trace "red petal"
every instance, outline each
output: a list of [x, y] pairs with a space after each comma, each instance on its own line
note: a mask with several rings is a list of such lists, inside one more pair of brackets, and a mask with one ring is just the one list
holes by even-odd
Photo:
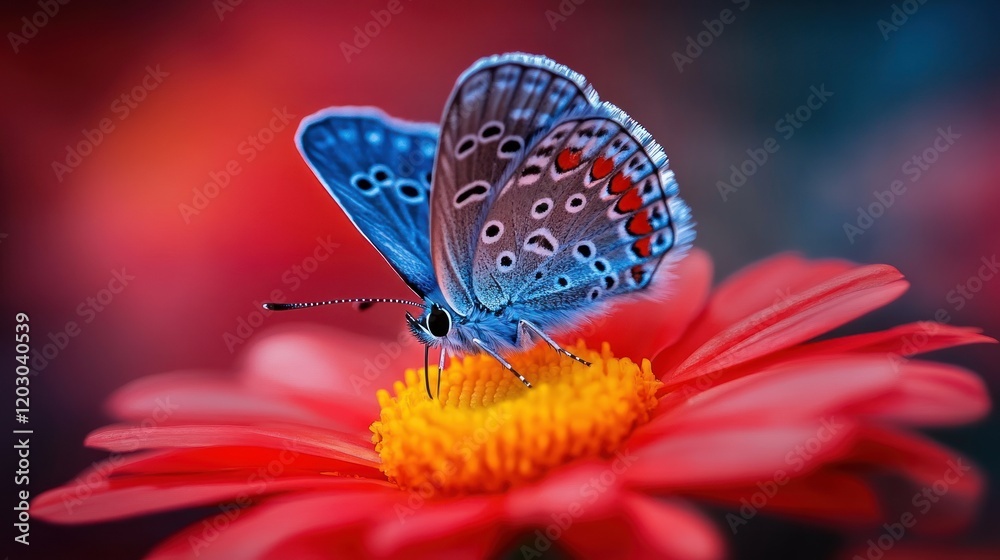
[[804, 291], [797, 293], [733, 325], [704, 344], [665, 378], [675, 384], [755, 359], [802, 342], [833, 329], [889, 302], [901, 295], [908, 285], [896, 269], [882, 265], [872, 265], [854, 269]]
[[[952, 451], [913, 433], [869, 426], [860, 434], [855, 448], [845, 462], [865, 472], [895, 472], [909, 479], [911, 486], [902, 490], [889, 486], [897, 491], [888, 497], [887, 502], [898, 506], [902, 512], [910, 512], [920, 519], [913, 530], [934, 533], [953, 532], [963, 528], [973, 519], [983, 488], [983, 480], [975, 467], [964, 458]], [[890, 512], [887, 517], [897, 520], [901, 512]]]
[[239, 426], [233, 425], [187, 425], [183, 426], [109, 426], [92, 432], [85, 441], [86, 445], [115, 452], [128, 452], [142, 449], [165, 448], [196, 448], [220, 446], [254, 446], [267, 448], [286, 449], [301, 453], [347, 461], [362, 465], [377, 467], [379, 459], [371, 443], [357, 436], [304, 426], [288, 425]]
[[974, 374], [954, 366], [920, 361], [910, 361], [899, 365], [902, 375], [895, 387], [885, 394], [850, 408], [845, 414], [867, 417], [882, 423], [934, 426], [965, 424], [983, 418], [990, 410], [990, 401], [987, 390], [981, 378]]
[[673, 369], [692, 352], [718, 333], [749, 316], [783, 301], [795, 293], [832, 278], [851, 269], [854, 265], [845, 261], [834, 260], [808, 261], [797, 255], [786, 253], [760, 261], [741, 270], [729, 277], [716, 288], [704, 312], [669, 353], [660, 357], [658, 369], [663, 372]]
[[[247, 504], [270, 494], [293, 491], [314, 491], [321, 488], [363, 489], [387, 487], [389, 483], [368, 479], [339, 478], [335, 476], [268, 474], [266, 464], [253, 470], [239, 469], [230, 472], [198, 473], [166, 473], [158, 475], [119, 475], [109, 480], [105, 475], [116, 467], [108, 460], [83, 473], [75, 480], [63, 486], [44, 493], [32, 502], [32, 514], [48, 521], [72, 524], [112, 520], [181, 508], [225, 502], [234, 507]], [[155, 453], [136, 456], [138, 462], [156, 459]], [[131, 457], [117, 459], [129, 465]]]
[[372, 420], [370, 407], [362, 405], [363, 399], [341, 395], [333, 396], [322, 406], [311, 406], [301, 400], [297, 402], [278, 395], [253, 391], [233, 380], [202, 373], [175, 373], [146, 377], [128, 384], [116, 391], [106, 404], [110, 412], [116, 418], [138, 422], [154, 421], [157, 425], [206, 423], [243, 424], [262, 422], [278, 422], [306, 424], [364, 433]]
[[608, 342], [615, 356], [632, 358], [635, 362], [656, 355], [661, 349], [675, 342], [701, 310], [707, 297], [711, 285], [712, 265], [710, 257], [703, 251], [696, 249], [676, 265], [676, 272], [660, 270], [650, 287], [646, 290], [656, 300], [652, 302], [645, 298], [636, 298], [616, 305], [606, 314], [584, 328], [582, 336], [590, 348], [599, 348], [602, 342]]
[[621, 459], [630, 457], [626, 453], [610, 461], [598, 460], [579, 461], [558, 469], [536, 483], [513, 488], [506, 494], [505, 507], [507, 518], [526, 525], [539, 524], [544, 525], [550, 523], [552, 512], [567, 511], [583, 499], [587, 504], [583, 514], [585, 519], [602, 518], [612, 515], [617, 507], [619, 487], [622, 481], [621, 472], [632, 464]]
[[379, 519], [374, 521], [366, 538], [367, 550], [375, 556], [412, 558], [422, 556], [429, 558], [452, 557], [459, 549], [466, 555], [481, 558], [487, 557], [499, 547], [496, 536], [503, 516], [500, 496], [476, 496], [439, 500], [432, 497], [426, 500], [415, 491], [411, 491]]
[[224, 478], [243, 479], [262, 468], [272, 467], [267, 475], [271, 477], [312, 475], [319, 476], [340, 476], [361, 477], [385, 480], [384, 475], [375, 467], [282, 449], [251, 447], [215, 446], [140, 453], [121, 457], [108, 458], [107, 467], [100, 470], [106, 477], [117, 479], [123, 476], [139, 476], [156, 477], [189, 475], [209, 480]]
[[961, 345], [977, 343], [997, 343], [995, 339], [981, 334], [979, 329], [952, 326], [931, 321], [924, 321], [898, 326], [888, 330], [843, 337], [807, 344], [795, 350], [804, 354], [861, 352], [891, 354], [901, 356], [910, 356]]
[[353, 399], [366, 408], [369, 420], [377, 418], [379, 410], [374, 392], [380, 388], [391, 387], [393, 382], [401, 378], [405, 368], [422, 365], [422, 346], [408, 333], [400, 332], [395, 339], [381, 340], [333, 329], [297, 326], [293, 329], [271, 331], [249, 349], [245, 359], [247, 365], [243, 377], [248, 386], [259, 393], [269, 395], [283, 395], [314, 403], [318, 407], [332, 399], [336, 402]]
[[[273, 498], [250, 509], [236, 512], [237, 516], [230, 519], [221, 514], [194, 524], [157, 547], [149, 556], [150, 560], [188, 559], [194, 556], [200, 559], [232, 559], [287, 558], [286, 545], [322, 532], [333, 533], [342, 532], [344, 540], [352, 540], [370, 519], [379, 517], [392, 508], [392, 504], [399, 496], [398, 490], [373, 489], [368, 491], [331, 492], [302, 494]], [[329, 546], [327, 554], [338, 549], [334, 546]]]
[[772, 422], [777, 424], [818, 418], [841, 413], [844, 408], [888, 393], [897, 383], [901, 375], [898, 364], [883, 356], [848, 356], [844, 357], [826, 357], [782, 363], [754, 374], [719, 385], [687, 399], [641, 428], [635, 435], [636, 441], [643, 441], [666, 431], [677, 431], [690, 425], [729, 426], [749, 422], [753, 423]]
[[725, 517], [731, 531], [736, 535], [745, 527], [751, 525], [757, 516], [785, 515], [854, 528], [860, 525], [870, 525], [883, 521], [883, 514], [876, 496], [859, 475], [838, 472], [832, 468], [824, 468], [800, 478], [764, 478], [751, 485], [727, 488], [710, 488], [692, 492], [691, 496], [721, 503], [732, 510]]
[[628, 454], [633, 463], [624, 473], [630, 485], [661, 490], [700, 487], [722, 484], [752, 483], [759, 480], [772, 478], [778, 470], [790, 476], [798, 476], [847, 453], [855, 432], [855, 426], [841, 419], [795, 424], [729, 426], [713, 430], [697, 430], [687, 429], [664, 436], [657, 441], [647, 443]]
[[713, 524], [689, 506], [678, 501], [670, 502], [650, 498], [629, 492], [625, 497], [625, 508], [631, 520], [637, 538], [655, 553], [655, 558], [702, 559], [715, 559], [724, 557], [724, 544]]
[[[617, 510], [612, 516], [596, 519], [574, 518], [568, 511], [554, 511], [547, 523], [534, 532], [533, 538], [519, 550], [521, 557], [530, 558], [537, 554], [544, 555], [557, 540], [559, 546], [569, 551], [574, 558], [610, 560], [643, 559], [714, 559], [723, 557], [723, 542], [713, 524], [680, 501], [662, 501], [631, 493], [622, 493], [617, 502]], [[586, 515], [587, 505], [583, 502], [577, 504], [581, 511]]]

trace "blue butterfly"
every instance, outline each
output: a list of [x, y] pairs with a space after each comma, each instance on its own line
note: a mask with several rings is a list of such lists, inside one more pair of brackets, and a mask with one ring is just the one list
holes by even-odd
[[675, 262], [688, 251], [695, 236], [689, 208], [677, 195], [677, 185], [663, 150], [644, 129], [614, 105], [602, 101], [583, 76], [543, 56], [511, 53], [482, 58], [460, 76], [446, 106], [440, 126], [404, 122], [371, 108], [340, 107], [327, 109], [304, 119], [296, 136], [300, 151], [321, 182], [354, 223], [424, 303], [359, 298], [297, 304], [267, 304], [270, 309], [287, 309], [346, 302], [392, 301], [424, 308], [420, 317], [405, 313], [414, 336], [427, 347], [442, 347], [438, 366], [443, 368], [445, 354], [486, 352], [530, 387], [530, 383], [501, 356], [539, 339], [566, 355], [590, 365], [563, 349], [546, 333], [564, 330], [605, 311], [608, 304], [647, 288], [662, 261]]

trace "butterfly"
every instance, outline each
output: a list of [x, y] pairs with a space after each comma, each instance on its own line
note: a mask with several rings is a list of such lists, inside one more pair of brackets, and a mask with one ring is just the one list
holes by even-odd
[[[512, 52], [480, 59], [460, 76], [445, 107], [440, 125], [414, 123], [392, 118], [375, 108], [333, 107], [304, 118], [297, 133], [298, 148], [309, 166], [361, 233], [373, 244], [423, 303], [377, 298], [354, 298], [312, 303], [266, 305], [279, 310], [353, 301], [403, 303], [424, 309], [418, 318], [406, 312], [409, 329], [425, 347], [425, 367], [429, 347], [440, 347], [439, 368], [443, 369], [445, 354], [488, 353], [529, 387], [531, 382], [513, 368], [503, 355], [541, 340], [567, 356], [590, 365], [558, 345], [550, 336], [607, 311], [608, 305], [645, 290], [664, 261], [673, 264], [689, 250], [695, 235], [688, 206], [677, 196], [678, 188], [664, 152], [647, 131], [616, 106], [602, 101], [583, 76], [544, 56]], [[426, 390], [432, 396], [425, 368]]]

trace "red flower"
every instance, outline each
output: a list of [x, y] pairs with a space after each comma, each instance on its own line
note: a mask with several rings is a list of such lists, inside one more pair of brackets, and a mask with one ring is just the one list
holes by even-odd
[[[720, 530], [692, 505], [702, 500], [728, 506], [728, 528], [737, 532], [759, 514], [795, 516], [846, 527], [877, 524], [914, 506], [914, 493], [947, 485], [920, 516], [919, 530], [951, 530], [969, 520], [982, 480], [964, 459], [911, 431], [913, 427], [961, 424], [982, 417], [990, 407], [979, 378], [955, 366], [912, 360], [910, 356], [946, 347], [992, 340], [974, 330], [923, 321], [865, 335], [807, 342], [897, 298], [908, 286], [895, 268], [777, 256], [740, 272], [709, 294], [711, 265], [704, 253], [695, 251], [679, 265], [669, 301], [628, 303], [588, 331], [575, 351], [595, 363], [589, 369], [542, 346], [512, 359], [536, 384], [528, 391], [487, 358], [469, 356], [446, 369], [440, 400], [428, 401], [417, 371], [394, 383], [395, 397], [374, 388], [389, 385], [403, 366], [419, 364], [419, 347], [304, 327], [271, 334], [251, 349], [237, 380], [196, 374], [169, 374], [141, 380], [121, 389], [111, 400], [110, 409], [127, 424], [105, 427], [88, 436], [86, 444], [116, 453], [71, 482], [36, 499], [32, 511], [46, 520], [67, 523], [103, 521], [181, 507], [220, 504], [220, 512], [159, 545], [151, 557], [245, 558], [338, 556], [427, 557], [485, 556], [508, 547], [531, 559], [554, 545], [581, 557], [719, 558], [725, 552]], [[887, 477], [898, 479], [893, 485], [876, 484]]]

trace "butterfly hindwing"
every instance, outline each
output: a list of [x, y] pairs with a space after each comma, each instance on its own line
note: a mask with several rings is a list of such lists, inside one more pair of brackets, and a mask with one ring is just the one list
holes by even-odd
[[453, 308], [461, 313], [469, 311], [475, 304], [472, 273], [475, 246], [487, 211], [498, 194], [504, 174], [521, 163], [526, 146], [566, 114], [587, 109], [596, 103], [596, 95], [582, 76], [544, 57], [515, 53], [481, 59], [460, 77], [445, 108], [434, 172], [434, 184], [431, 205], [431, 252], [433, 264], [443, 293]]
[[407, 283], [422, 296], [435, 291], [437, 285], [430, 261], [429, 218], [431, 176], [437, 133], [436, 125], [411, 123], [391, 118], [374, 109], [352, 108], [337, 108], [323, 111], [304, 119], [297, 134], [298, 148], [314, 172], [358, 229], [379, 251]]
[[611, 104], [605, 103], [586, 113], [575, 113], [563, 118], [543, 137], [531, 145], [522, 164], [510, 174], [478, 231], [473, 276], [475, 297], [490, 310], [512, 304], [540, 312], [556, 310], [570, 311], [590, 304], [595, 310], [610, 296], [633, 292], [646, 287], [665, 255], [682, 256], [694, 238], [688, 207], [677, 196], [677, 187], [663, 151], [644, 129]]

